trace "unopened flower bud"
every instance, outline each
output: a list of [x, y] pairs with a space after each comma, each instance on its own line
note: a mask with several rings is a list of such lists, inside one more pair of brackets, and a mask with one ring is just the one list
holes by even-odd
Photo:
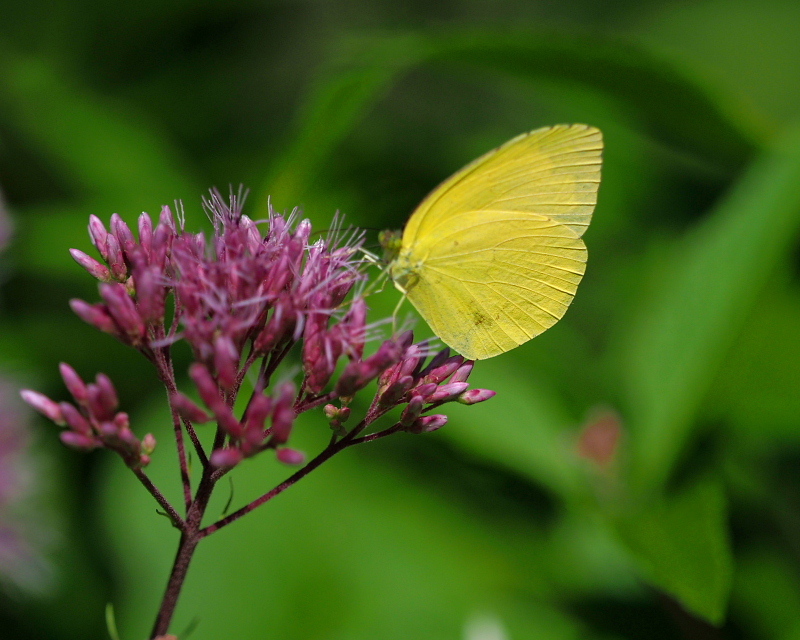
[[265, 429], [265, 423], [273, 408], [273, 399], [264, 395], [256, 395], [249, 404], [244, 420], [245, 430], [245, 435], [248, 445], [255, 447], [260, 445], [263, 440], [263, 436]]
[[124, 332], [133, 346], [138, 345], [144, 337], [146, 329], [143, 321], [128, 293], [125, 286], [117, 283], [100, 285], [100, 293], [106, 304], [109, 313], [116, 323]]
[[136, 243], [133, 235], [127, 224], [116, 212], [111, 216], [110, 225], [111, 231], [115, 236], [124, 255], [130, 258]]
[[141, 442], [141, 447], [142, 451], [145, 455], [150, 456], [154, 452], [157, 443], [155, 438], [152, 434], [148, 433], [144, 437]]
[[312, 230], [312, 225], [310, 219], [302, 219], [297, 225], [295, 231], [294, 238], [303, 242], [307, 244]]
[[60, 438], [63, 444], [72, 448], [84, 451], [89, 451], [98, 447], [101, 445], [100, 441], [95, 437], [71, 431], [62, 431], [60, 434]]
[[241, 451], [235, 448], [228, 448], [224, 449], [218, 449], [213, 452], [210, 458], [210, 462], [214, 467], [221, 468], [231, 468], [237, 465], [244, 457]]
[[[462, 365], [464, 361], [463, 356], [454, 356], [444, 360], [434, 367], [430, 366], [426, 368], [428, 372], [422, 372], [424, 382], [431, 382], [439, 384], [457, 371]], [[451, 380], [451, 382], [462, 382], [464, 381]]]
[[120, 245], [116, 237], [112, 234], [106, 235], [106, 250], [107, 260], [111, 274], [117, 281], [124, 281], [127, 277], [128, 271]]
[[42, 394], [33, 390], [25, 389], [19, 392], [23, 400], [34, 409], [58, 425], [63, 427], [66, 423], [59, 404]]
[[203, 401], [211, 411], [221, 427], [230, 435], [237, 438], [242, 436], [242, 427], [230, 408], [222, 399], [220, 395], [220, 389], [205, 366], [200, 363], [195, 363], [190, 366], [189, 373], [196, 385]]
[[276, 444], [282, 444], [288, 441], [292, 426], [296, 417], [293, 405], [295, 393], [295, 389], [292, 383], [287, 382], [283, 384], [279, 390], [279, 394], [274, 404], [272, 417], [271, 434], [272, 434], [271, 443]]
[[350, 416], [351, 412], [350, 406], [338, 407], [329, 403], [324, 408], [325, 415], [329, 422], [331, 428], [337, 435], [342, 436], [346, 434], [346, 430], [344, 424]]
[[406, 430], [416, 434], [427, 433], [437, 430], [445, 425], [448, 420], [447, 416], [442, 414], [435, 414], [420, 417], [409, 427]]
[[426, 367], [422, 370], [420, 375], [425, 376], [432, 372], [435, 369], [439, 367], [448, 360], [450, 353], [450, 349], [446, 347], [437, 353], [433, 357]]
[[413, 396], [401, 414], [400, 423], [405, 427], [409, 427], [414, 424], [419, 417], [421, 413], [425, 403], [422, 397], [418, 396]]
[[302, 465], [305, 461], [306, 457], [304, 452], [294, 449], [283, 447], [276, 450], [276, 456], [279, 461], [287, 465], [296, 466]]
[[475, 361], [467, 361], [458, 368], [451, 378], [449, 382], [466, 382], [468, 379], [474, 367]]
[[67, 426], [68, 426], [74, 431], [88, 435], [92, 433], [91, 425], [87, 419], [74, 405], [63, 401], [59, 406]]
[[211, 416], [201, 408], [192, 400], [180, 392], [177, 392], [171, 396], [171, 404], [181, 417], [191, 423], [206, 423], [211, 420]]
[[469, 386], [467, 382], [454, 382], [443, 385], [440, 385], [428, 399], [428, 402], [434, 403], [437, 402], [446, 402], [457, 399]]
[[75, 261], [87, 271], [90, 275], [103, 282], [110, 282], [112, 278], [110, 270], [104, 265], [85, 253], [77, 249], [69, 249], [70, 253]]
[[159, 218], [159, 226], [163, 226], [174, 234], [177, 233], [177, 230], [172, 212], [169, 206], [166, 205], [162, 207]]
[[157, 272], [152, 268], [140, 266], [134, 270], [133, 282], [137, 305], [140, 315], [145, 322], [158, 322], [163, 320], [165, 312], [164, 306], [166, 290], [164, 286], [158, 282]]
[[384, 406], [392, 406], [398, 403], [412, 386], [414, 381], [412, 376], [408, 375], [401, 378], [396, 382], [390, 385], [381, 395], [379, 399], [379, 403]]
[[78, 404], [84, 404], [88, 397], [88, 393], [87, 386], [74, 369], [66, 363], [60, 363], [59, 368], [62, 378], [68, 390]]
[[108, 257], [106, 251], [106, 240], [108, 233], [102, 221], [95, 215], [91, 214], [89, 217], [89, 222], [88, 229], [91, 241], [100, 253], [104, 260], [108, 261]]
[[413, 393], [415, 397], [421, 397], [424, 401], [429, 402], [433, 402], [429, 398], [436, 390], [439, 386], [437, 384], [432, 382], [419, 385], [413, 389]]
[[470, 405], [485, 401], [492, 398], [496, 395], [496, 391], [485, 389], [468, 389], [461, 394], [458, 398], [458, 402], [466, 405]]
[[[100, 391], [100, 400], [108, 413], [113, 413], [117, 408], [119, 404], [116, 390], [112, 382], [109, 377], [102, 373], [98, 373], [96, 376], [95, 383]], [[88, 386], [87, 388], [87, 398], [88, 396]]]
[[214, 366], [216, 370], [218, 382], [225, 390], [230, 391], [236, 385], [239, 359], [239, 355], [233, 342], [228, 336], [218, 336], [214, 342]]
[[104, 332], [116, 336], [118, 335], [118, 330], [105, 305], [93, 305], [79, 299], [72, 299], [69, 303], [74, 313], [84, 321]]
[[138, 220], [139, 244], [144, 248], [146, 252], [149, 252], [152, 243], [153, 231], [153, 226], [151, 218], [148, 214], [143, 212], [139, 217]]

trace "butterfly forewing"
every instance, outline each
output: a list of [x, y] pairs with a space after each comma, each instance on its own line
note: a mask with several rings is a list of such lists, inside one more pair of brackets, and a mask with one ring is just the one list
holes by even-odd
[[602, 145], [602, 134], [598, 129], [584, 125], [558, 125], [521, 135], [479, 158], [456, 173], [438, 187], [423, 201], [410, 218], [403, 235], [404, 247], [423, 243], [442, 226], [463, 226], [459, 219], [465, 212], [478, 210], [545, 215], [562, 224], [570, 226], [580, 236], [588, 225], [596, 202], [600, 176]]

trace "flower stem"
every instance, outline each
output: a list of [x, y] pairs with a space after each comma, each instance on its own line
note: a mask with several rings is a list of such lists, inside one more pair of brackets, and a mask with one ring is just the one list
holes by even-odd
[[179, 545], [161, 605], [150, 637], [155, 638], [164, 635], [168, 632], [170, 623], [175, 610], [182, 587], [194, 552], [201, 538], [197, 535], [197, 531], [187, 533], [183, 533]]

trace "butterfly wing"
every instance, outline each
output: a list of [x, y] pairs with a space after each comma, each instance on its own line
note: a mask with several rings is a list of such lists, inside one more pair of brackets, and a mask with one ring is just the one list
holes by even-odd
[[525, 219], [489, 220], [442, 237], [431, 248], [429, 256], [415, 273], [415, 284], [407, 290], [408, 297], [435, 333], [446, 343], [470, 359], [485, 359], [512, 349], [546, 330], [563, 316], [574, 295], [585, 268], [586, 250], [583, 242], [572, 229], [543, 216], [530, 215]]
[[602, 137], [599, 130], [585, 125], [558, 125], [521, 135], [466, 166], [435, 189], [413, 213], [403, 233], [400, 255], [390, 271], [395, 279], [405, 281], [408, 298], [443, 341], [469, 358], [482, 359], [510, 350], [547, 329], [565, 314], [585, 269], [586, 249], [580, 238], [589, 223], [595, 206], [600, 176]]
[[529, 213], [546, 216], [573, 229], [580, 238], [588, 225], [596, 203], [601, 170], [602, 134], [598, 129], [585, 125], [558, 125], [540, 129], [518, 136], [467, 165], [432, 191], [413, 213], [404, 230], [402, 242], [404, 246], [423, 245], [459, 223], [459, 218], [472, 212], [486, 212]]

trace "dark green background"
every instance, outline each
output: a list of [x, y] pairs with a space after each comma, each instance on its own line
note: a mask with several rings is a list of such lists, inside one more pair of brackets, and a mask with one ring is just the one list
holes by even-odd
[[[449, 426], [424, 438], [402, 435], [344, 453], [265, 508], [205, 541], [192, 568], [172, 632], [195, 626], [191, 638], [311, 640], [800, 638], [800, 299], [797, 246], [800, 210], [800, 4], [791, 0], [481, 2], [474, 0], [431, 2], [192, 0], [157, 2], [5, 0], [0, 7], [0, 182], [16, 224], [16, 236], [1, 265], [0, 364], [6, 375], [64, 400], [56, 363], [68, 360], [87, 378], [102, 370], [114, 378], [137, 433], [154, 432], [160, 441], [151, 474], [174, 496], [177, 478], [162, 394], [144, 360], [74, 318], [66, 305], [70, 297], [96, 300], [95, 284], [68, 256], [70, 246], [89, 251], [86, 218], [118, 212], [128, 220], [181, 198], [191, 231], [204, 227], [199, 197], [211, 186], [248, 185], [250, 216], [263, 216], [269, 195], [279, 210], [299, 206], [322, 229], [336, 210], [369, 229], [399, 227], [429, 189], [466, 162], [520, 132], [565, 121], [600, 126], [606, 137], [604, 176], [594, 222], [586, 235], [590, 256], [587, 275], [564, 321], [524, 347], [476, 366], [473, 382], [499, 391], [489, 404], [452, 408]], [[7, 638], [104, 638], [103, 607], [113, 602], [123, 640], [143, 639], [152, 622], [177, 539], [130, 473], [109, 454], [78, 455], [58, 446], [56, 427], [37, 422], [40, 528], [47, 531], [57, 583], [46, 596], [0, 595], [0, 636]], [[620, 414], [624, 431], [617, 468], [604, 474], [576, 455], [577, 436], [588, 418], [609, 407]], [[235, 475], [234, 504], [258, 495], [288, 473], [271, 460], [250, 461]], [[298, 426], [298, 445], [313, 450], [328, 427], [311, 416]], [[389, 312], [397, 297], [388, 291], [374, 303], [376, 317]]]

